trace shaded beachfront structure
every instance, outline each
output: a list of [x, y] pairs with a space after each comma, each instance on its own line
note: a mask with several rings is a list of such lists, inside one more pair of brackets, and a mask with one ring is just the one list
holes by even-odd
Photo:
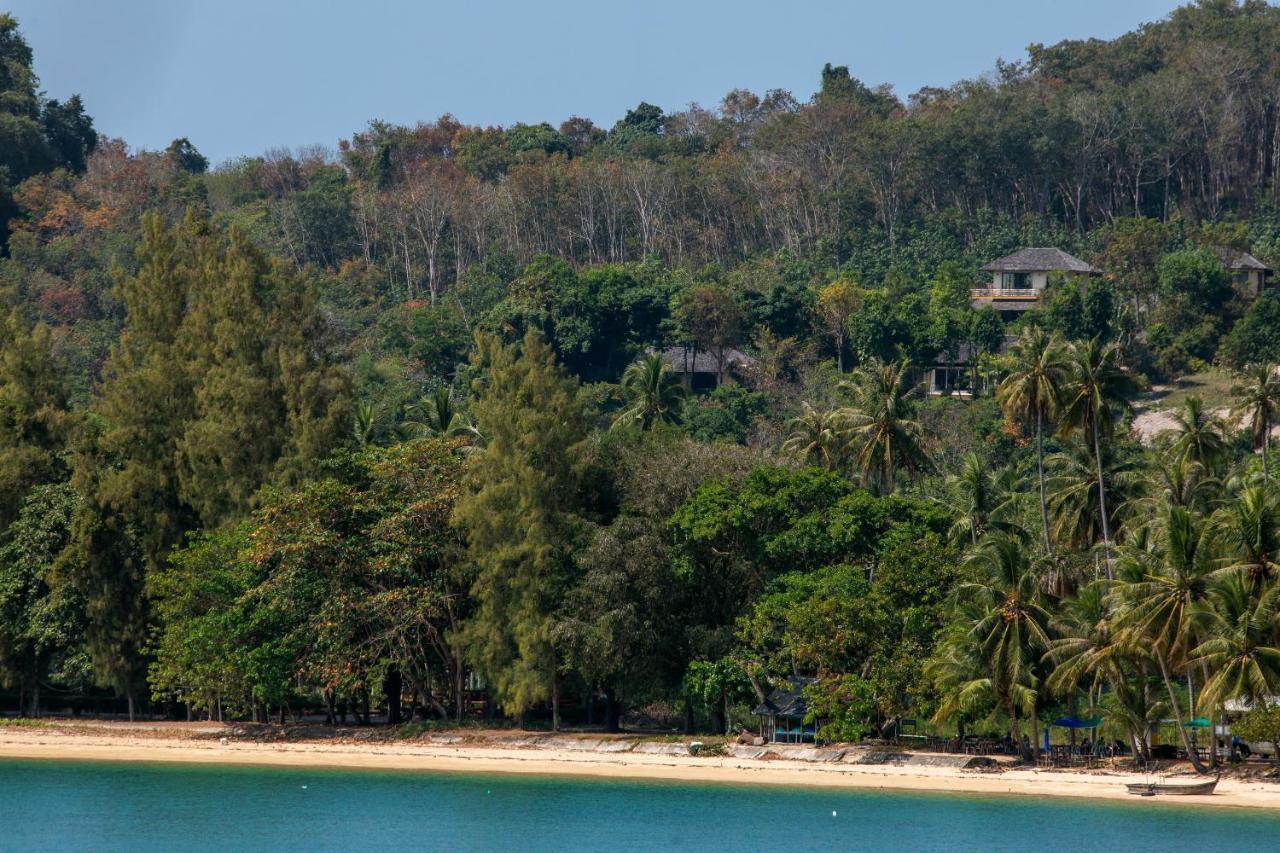
[[973, 288], [970, 293], [971, 301], [975, 308], [990, 306], [1010, 320], [1016, 313], [1034, 308], [1048, 285], [1050, 276], [1055, 273], [1083, 276], [1095, 275], [1100, 271], [1084, 261], [1056, 247], [1034, 247], [1023, 249], [989, 263], [980, 270], [991, 275], [988, 285]]
[[808, 711], [807, 701], [803, 693], [804, 688], [816, 682], [816, 678], [796, 676], [788, 679], [785, 687], [775, 688], [762, 703], [752, 710], [752, 714], [760, 718], [760, 734], [767, 742], [788, 743], [812, 742], [816, 740], [816, 723], [806, 726], [804, 721]]

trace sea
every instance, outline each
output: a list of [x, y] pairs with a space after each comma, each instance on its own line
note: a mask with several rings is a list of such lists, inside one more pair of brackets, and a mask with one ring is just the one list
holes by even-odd
[[1157, 851], [1161, 853], [1280, 850], [1280, 814], [1260, 810], [1207, 808], [1141, 799], [1114, 802], [1011, 796], [874, 792], [837, 789], [542, 776], [107, 762], [0, 760], [0, 850], [11, 851], [447, 851], [742, 851], [746, 853], [799, 853], [803, 851], [1063, 851]]

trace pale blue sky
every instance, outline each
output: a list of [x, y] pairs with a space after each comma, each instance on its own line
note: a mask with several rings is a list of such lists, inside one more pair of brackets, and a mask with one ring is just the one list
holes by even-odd
[[270, 0], [0, 0], [0, 8], [14, 13], [36, 53], [36, 69], [46, 93], [57, 98], [80, 92], [99, 129], [139, 147], [157, 148], [186, 135], [215, 162], [277, 146], [334, 145], [374, 117], [407, 124], [451, 112], [466, 123], [560, 122], [575, 113], [607, 127], [642, 99], [676, 111], [694, 100], [711, 107], [731, 88], [786, 88], [803, 100], [815, 90], [822, 63], [844, 64], [867, 84], [889, 82], [904, 97], [924, 85], [944, 85], [989, 71], [997, 58], [1020, 59], [1028, 43], [1094, 36], [1110, 38], [1169, 13], [1176, 0], [743, 0], [689, 0], [524, 2], [399, 0], [281, 2]]

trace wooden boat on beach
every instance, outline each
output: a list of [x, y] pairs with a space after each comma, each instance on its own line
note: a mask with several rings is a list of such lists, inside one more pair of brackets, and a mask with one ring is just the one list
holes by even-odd
[[1140, 783], [1126, 783], [1126, 787], [1129, 793], [1142, 796], [1163, 795], [1209, 795], [1213, 793], [1218, 782], [1218, 776], [1213, 779], [1205, 782], [1178, 783], [1162, 782]]

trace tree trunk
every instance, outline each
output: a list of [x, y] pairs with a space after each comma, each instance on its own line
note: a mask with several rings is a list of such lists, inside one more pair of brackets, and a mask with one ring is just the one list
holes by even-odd
[[557, 733], [560, 729], [560, 681], [558, 675], [553, 675], [552, 684], [552, 731]]
[[1043, 412], [1037, 409], [1036, 419], [1037, 465], [1040, 507], [1042, 523], [1042, 531], [1046, 555], [1052, 555], [1047, 505], [1044, 465], [1043, 434]]
[[1170, 675], [1162, 654], [1158, 649], [1155, 655], [1168, 694], [1175, 722], [1182, 739], [1185, 750], [1196, 772], [1202, 774], [1206, 773], [1207, 769], [1200, 760], [1192, 745], [1188, 734], [1183, 724], [1181, 709], [1178, 704]]
[[620, 731], [620, 718], [622, 709], [621, 704], [617, 701], [612, 688], [606, 688], [604, 692], [605, 700], [606, 704], [605, 709], [605, 728], [607, 732], [614, 733]]
[[403, 682], [398, 666], [392, 665], [388, 669], [384, 679], [384, 690], [387, 707], [387, 725], [399, 725], [402, 721], [401, 706]]
[[717, 702], [711, 710], [712, 722], [712, 728], [715, 732], [722, 733], [725, 731], [725, 721], [723, 715], [723, 710]]
[[334, 690], [325, 690], [324, 695], [326, 714], [326, 725], [333, 726], [337, 726], [336, 701]]
[[1103, 467], [1100, 452], [1100, 439], [1097, 418], [1097, 414], [1093, 419], [1093, 439], [1100, 504], [1101, 522], [1108, 580], [1113, 580], [1113, 565], [1111, 549], [1110, 528], [1106, 501], [1105, 486], [1103, 476]]
[[1269, 468], [1268, 455], [1270, 427], [1269, 420], [1264, 419], [1264, 430], [1262, 451], [1263, 457], [1264, 487], [1269, 485]]
[[1021, 735], [1021, 724], [1017, 714], [1016, 708], [1009, 706], [1010, 720], [1011, 729], [1010, 730], [1011, 737], [1019, 754], [1023, 761], [1027, 760], [1031, 757], [1023, 747]]
[[132, 686], [130, 685], [126, 687], [126, 693], [128, 717], [129, 722], [134, 722], [135, 718], [135, 703]]
[[692, 734], [694, 730], [694, 718], [693, 705], [691, 697], [687, 695], [684, 698], [683, 721], [683, 729], [685, 734]]
[[465, 696], [464, 692], [465, 682], [462, 662], [460, 658], [455, 658], [454, 665], [454, 690], [456, 722], [460, 724], [463, 720], [465, 711]]

